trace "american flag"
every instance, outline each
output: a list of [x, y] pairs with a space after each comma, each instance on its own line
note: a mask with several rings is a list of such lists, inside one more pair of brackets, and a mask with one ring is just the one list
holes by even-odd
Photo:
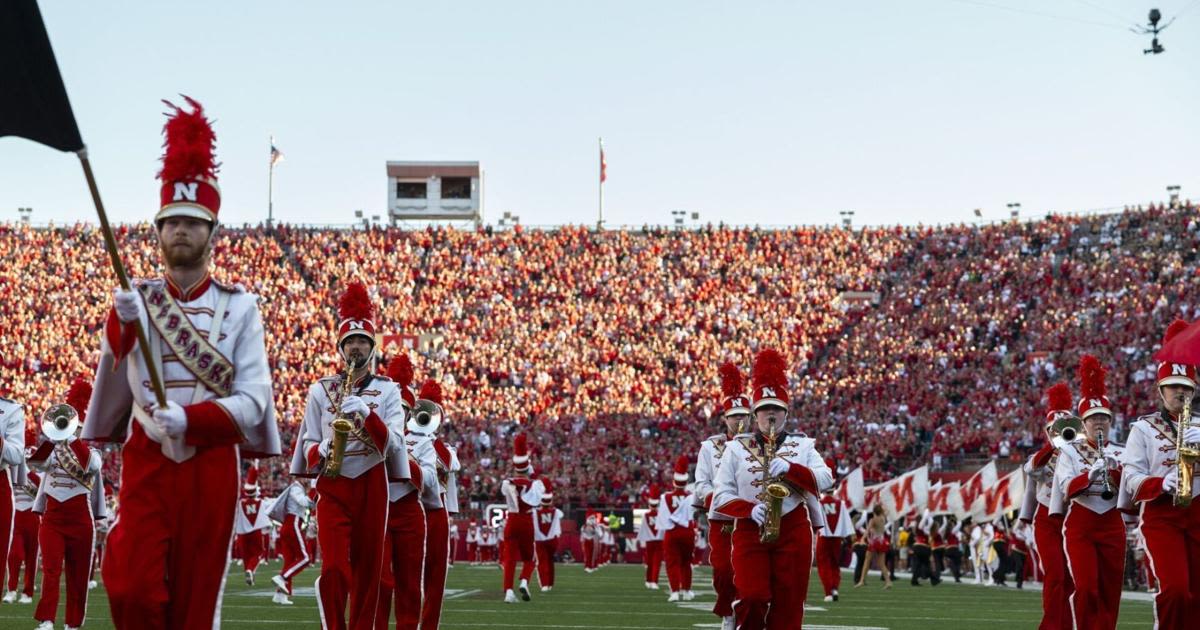
[[284, 160], [284, 154], [274, 145], [273, 138], [271, 142], [270, 153], [270, 166], [273, 166], [280, 162]]

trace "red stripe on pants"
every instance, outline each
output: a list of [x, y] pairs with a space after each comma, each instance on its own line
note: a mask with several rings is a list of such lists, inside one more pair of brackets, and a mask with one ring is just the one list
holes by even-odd
[[668, 578], [671, 592], [691, 590], [692, 581], [692, 568], [691, 561], [694, 549], [694, 533], [692, 528], [673, 527], [665, 532], [663, 544]]
[[9, 554], [8, 569], [9, 573], [8, 584], [8, 591], [17, 591], [18, 577], [23, 564], [24, 566], [23, 594], [32, 597], [34, 590], [34, 578], [37, 571], [38, 543], [40, 520], [40, 515], [30, 509], [15, 512], [13, 536]]
[[0, 473], [0, 578], [2, 573], [8, 566], [11, 540], [13, 531], [15, 516], [15, 509], [13, 497], [13, 492], [9, 475]]
[[733, 554], [734, 576], [738, 599], [734, 604], [738, 630], [788, 630], [801, 629], [813, 555], [812, 531], [805, 508], [802, 504], [782, 518], [779, 538], [771, 544], [761, 544], [759, 526], [749, 519], [738, 519], [733, 536]]
[[652, 540], [645, 543], [646, 582], [655, 584], [659, 581], [660, 571], [663, 559], [663, 542], [660, 540]]
[[[388, 488], [383, 464], [378, 464], [356, 478], [338, 477], [320, 477], [317, 482], [318, 498], [317, 518], [319, 543], [322, 555], [321, 572], [316, 584], [318, 602], [325, 627], [334, 630], [352, 629], [363, 630], [372, 628], [377, 607], [383, 552], [383, 540], [387, 524]], [[347, 601], [349, 605], [349, 617], [347, 622]]]
[[840, 563], [843, 539], [835, 537], [818, 536], [816, 548], [816, 563], [819, 577], [825, 596], [831, 596], [833, 590], [839, 589], [841, 576]]
[[557, 549], [559, 541], [557, 537], [550, 540], [536, 541], [537, 569], [538, 577], [540, 585], [544, 587], [554, 586], [555, 567], [553, 557]]
[[713, 609], [713, 613], [721, 618], [733, 615], [732, 603], [737, 598], [733, 578], [732, 553], [732, 532], [725, 533], [726, 526], [732, 528], [734, 521], [709, 520], [709, 540], [710, 548], [709, 559], [712, 569], [712, 584], [717, 597]]
[[1125, 553], [1125, 529], [1119, 512], [1113, 509], [1103, 514], [1098, 514], [1075, 502], [1069, 507], [1064, 527], [1064, 541], [1067, 558], [1075, 589], [1070, 599], [1076, 628], [1095, 630], [1112, 629], [1116, 627], [1122, 587]]
[[375, 629], [387, 630], [393, 597], [395, 600], [397, 630], [415, 630], [420, 623], [423, 595], [423, 578], [425, 555], [425, 519], [424, 510], [419, 500], [419, 491], [413, 491], [389, 505], [388, 526], [384, 548], [384, 560], [381, 572], [379, 601], [375, 621]]
[[1188, 508], [1174, 508], [1171, 496], [1162, 496], [1143, 507], [1141, 530], [1145, 540], [1154, 575], [1158, 582], [1159, 591], [1155, 598], [1156, 619], [1161, 629], [1193, 628], [1200, 617], [1200, 501], [1194, 500]]
[[445, 508], [431, 509], [426, 508], [426, 543], [424, 573], [424, 599], [421, 616], [421, 629], [426, 630], [436, 630], [440, 622], [447, 572], [448, 560], [449, 517]]
[[61, 503], [49, 496], [39, 535], [42, 557], [42, 592], [34, 616], [37, 621], [54, 621], [58, 607], [61, 577], [65, 566], [67, 595], [66, 600], [65, 625], [76, 628], [83, 624], [88, 591], [88, 579], [92, 558], [94, 524], [88, 503], [89, 496], [82, 493]]
[[504, 531], [503, 576], [503, 590], [514, 588], [513, 580], [515, 573], [515, 566], [518, 559], [522, 562], [520, 578], [526, 581], [532, 574], [535, 558], [533, 534], [533, 513], [515, 513], [509, 512]]
[[311, 564], [312, 559], [305, 540], [300, 531], [299, 518], [294, 514], [287, 514], [281, 527], [278, 542], [283, 558], [280, 575], [286, 581], [288, 595], [292, 594], [292, 579]]
[[190, 630], [211, 630], [220, 613], [220, 602], [233, 536], [234, 515], [238, 505], [240, 474], [237, 448], [233, 446], [198, 448], [193, 457], [179, 464], [163, 456], [160, 445], [146, 437], [139, 423], [132, 422], [132, 434], [122, 451], [120, 511], [110, 533], [101, 566], [115, 628]]
[[1063, 517], [1050, 515], [1047, 507], [1039, 504], [1034, 519], [1034, 536], [1040, 565], [1043, 575], [1043, 617], [1038, 630], [1071, 630], [1073, 626], [1070, 599], [1074, 586], [1067, 568], [1063, 539]]

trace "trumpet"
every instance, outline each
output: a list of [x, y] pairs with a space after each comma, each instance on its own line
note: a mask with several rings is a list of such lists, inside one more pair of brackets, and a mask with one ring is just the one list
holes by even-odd
[[1184, 434], [1190, 426], [1192, 394], [1189, 393], [1185, 398], [1177, 429], [1176, 445], [1177, 457], [1177, 485], [1173, 498], [1173, 506], [1187, 508], [1192, 503], [1193, 485], [1193, 468], [1195, 463], [1200, 457], [1200, 448], [1184, 442]]
[[760, 541], [764, 543], [773, 543], [779, 538], [784, 499], [791, 495], [791, 489], [786, 485], [769, 477], [770, 462], [775, 458], [775, 430], [773, 425], [768, 436], [767, 444], [764, 450], [764, 464], [762, 481], [764, 486], [764, 498], [767, 505], [767, 514], [760, 533]]
[[342, 466], [346, 447], [349, 438], [354, 429], [354, 422], [350, 419], [342, 416], [340, 410], [341, 402], [351, 394], [355, 364], [354, 360], [348, 360], [347, 367], [337, 407], [340, 409], [331, 424], [333, 434], [329, 453], [326, 459], [322, 474], [327, 477], [332, 478], [338, 477]]
[[[1115, 494], [1112, 488], [1110, 476], [1106, 467], [1103, 477], [1103, 489], [1101, 495], [1102, 499], [1106, 500], [1111, 500]], [[1104, 431], [1098, 430], [1095, 436], [1096, 441], [1101, 457], [1107, 459], [1104, 452], [1105, 446], [1105, 438]]]

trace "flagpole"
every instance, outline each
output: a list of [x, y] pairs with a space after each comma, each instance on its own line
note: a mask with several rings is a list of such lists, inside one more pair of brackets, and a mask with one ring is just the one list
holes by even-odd
[[[103, 205], [85, 147], [77, 151], [99, 219], [101, 230], [112, 265], [120, 285], [124, 291], [132, 291], [131, 286]], [[150, 346], [140, 318], [133, 321], [138, 343], [153, 391], [160, 408], [165, 408], [167, 404], [164, 387], [156, 365], [152, 360]]]
[[269, 161], [268, 194], [268, 212], [267, 227], [269, 231], [273, 226], [273, 171], [275, 163], [274, 155], [275, 147], [274, 149], [273, 134], [269, 138], [271, 154]]
[[599, 203], [598, 214], [597, 231], [603, 230], [603, 212], [604, 206], [603, 195], [604, 173], [604, 167], [603, 144], [602, 138], [598, 138], [599, 150], [599, 162], [598, 193]]

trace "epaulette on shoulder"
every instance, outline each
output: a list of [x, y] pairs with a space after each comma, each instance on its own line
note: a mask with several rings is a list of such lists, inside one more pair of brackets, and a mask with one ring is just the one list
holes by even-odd
[[713, 434], [706, 438], [705, 441], [712, 441], [715, 445], [726, 441], [727, 439], [724, 434]]
[[213, 279], [212, 281], [212, 285], [226, 292], [235, 294], [248, 293], [248, 291], [244, 285], [240, 283], [229, 283], [223, 282]]

